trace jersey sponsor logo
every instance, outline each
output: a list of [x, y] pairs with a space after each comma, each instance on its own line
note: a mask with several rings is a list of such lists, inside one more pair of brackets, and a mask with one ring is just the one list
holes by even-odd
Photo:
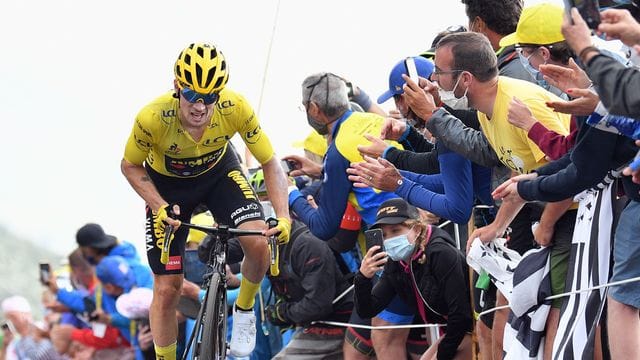
[[172, 109], [168, 110], [162, 110], [162, 116], [163, 118], [170, 117], [176, 117], [176, 113], [175, 109]]
[[233, 218], [240, 214], [240, 213], [249, 211], [254, 210], [258, 210], [259, 208], [257, 204], [253, 203], [241, 207], [233, 211], [231, 215], [230, 214], [231, 218]]
[[225, 149], [224, 147], [199, 157], [183, 158], [174, 158], [165, 154], [165, 167], [167, 172], [180, 176], [196, 176], [208, 170], [214, 166], [220, 158]]
[[170, 256], [166, 265], [165, 266], [165, 270], [171, 271], [172, 270], [181, 270], [182, 268], [182, 260], [181, 256], [177, 255], [179, 256]]
[[147, 136], [150, 138], [152, 138], [152, 136], [151, 132], [144, 128], [139, 120], [136, 120], [136, 124], [139, 129]]
[[223, 100], [225, 101], [218, 102], [216, 106], [221, 110], [229, 108], [235, 106], [235, 104], [230, 100]]
[[250, 199], [257, 200], [253, 189], [248, 182], [242, 173], [238, 170], [232, 170], [226, 175], [229, 177], [238, 185], [240, 189], [243, 193], [246, 199]]
[[229, 141], [231, 137], [228, 135], [224, 135], [213, 138], [209, 138], [207, 139], [203, 142], [203, 146], [208, 147], [215, 147], [219, 146], [223, 143]]
[[173, 143], [168, 149], [167, 152], [171, 153], [172, 154], [179, 154], [182, 150], [178, 145], [177, 143]]
[[[153, 226], [152, 221], [150, 217], [148, 217], [146, 222], [145, 225], [145, 240], [146, 250], [147, 252], [151, 251], [154, 247]], [[148, 208], [147, 211], [149, 211]]]
[[254, 129], [245, 133], [245, 138], [248, 143], [253, 144], [257, 143], [261, 137], [262, 133], [260, 125], [259, 125]]
[[234, 223], [234, 226], [236, 226], [241, 222], [248, 219], [258, 219], [263, 220], [263, 218], [262, 214], [258, 211], [247, 214], [245, 214], [235, 219], [233, 219]]
[[251, 116], [244, 121], [243, 126], [244, 126], [248, 124], [254, 119], [255, 115], [255, 113], [252, 113]]
[[210, 129], [211, 129], [215, 128], [219, 126], [219, 123], [217, 122], [213, 122], [207, 127]]
[[141, 139], [136, 135], [134, 133], [134, 139], [137, 147], [142, 150], [147, 150], [151, 148], [152, 146], [153, 145], [149, 142], [143, 139]]

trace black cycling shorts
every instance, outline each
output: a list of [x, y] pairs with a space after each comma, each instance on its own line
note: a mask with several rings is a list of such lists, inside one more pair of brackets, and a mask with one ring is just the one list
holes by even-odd
[[[196, 177], [190, 178], [179, 178], [163, 175], [146, 166], [147, 173], [162, 197], [170, 204], [177, 204], [180, 208], [180, 214], [179, 219], [184, 222], [188, 222], [195, 207], [201, 204], [205, 204], [212, 214], [217, 223], [236, 227], [245, 222], [264, 219], [263, 211], [258, 198], [241, 169], [239, 161], [232, 148], [228, 147], [220, 162], [212, 169]], [[154, 274], [183, 274], [183, 255], [188, 231], [187, 227], [180, 227], [177, 231], [171, 245], [168, 264], [160, 263], [161, 248], [157, 246], [158, 241], [153, 232], [151, 209], [147, 206], [146, 245], [148, 262]]]

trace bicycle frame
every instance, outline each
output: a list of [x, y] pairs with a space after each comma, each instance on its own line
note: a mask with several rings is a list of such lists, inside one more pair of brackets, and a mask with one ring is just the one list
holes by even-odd
[[[198, 338], [204, 332], [210, 332], [210, 328], [205, 330], [204, 326], [212, 326], [215, 324], [204, 324], [205, 316], [212, 320], [212, 323], [224, 322], [223, 329], [226, 329], [226, 317], [220, 318], [220, 314], [213, 314], [212, 318], [205, 313], [205, 309], [212, 308], [208, 303], [212, 289], [221, 292], [223, 297], [223, 306], [224, 312], [226, 315], [226, 291], [227, 287], [226, 276], [226, 254], [228, 250], [228, 240], [233, 235], [239, 236], [250, 235], [262, 235], [262, 230], [245, 230], [230, 228], [224, 224], [217, 227], [210, 227], [186, 223], [182, 223], [182, 226], [202, 231], [213, 236], [214, 243], [209, 253], [209, 258], [206, 264], [208, 270], [204, 276], [204, 284], [203, 286], [206, 290], [204, 301], [201, 305], [194, 328], [186, 345], [182, 360], [186, 360], [187, 355], [192, 348], [194, 349], [194, 357], [200, 358], [202, 356], [201, 345], [203, 340]], [[224, 337], [226, 345], [226, 333], [216, 335]], [[216, 280], [214, 285], [212, 281], [214, 277]], [[198, 345], [194, 348], [194, 342]]]

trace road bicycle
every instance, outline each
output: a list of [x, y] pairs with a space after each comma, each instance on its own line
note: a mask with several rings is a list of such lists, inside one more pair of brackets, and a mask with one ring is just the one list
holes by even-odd
[[[228, 249], [228, 241], [231, 237], [253, 235], [262, 235], [263, 230], [247, 230], [232, 228], [226, 225], [210, 226], [197, 225], [183, 222], [181, 226], [202, 231], [211, 236], [208, 257], [206, 264], [207, 270], [204, 275], [202, 288], [206, 290], [205, 295], [196, 319], [196, 323], [185, 347], [182, 360], [186, 360], [189, 351], [193, 349], [193, 359], [204, 360], [225, 360], [228, 346], [226, 339], [227, 331], [227, 293], [226, 270], [226, 257]], [[279, 271], [278, 264], [277, 238], [273, 236], [269, 238], [270, 261], [270, 272], [277, 276]], [[171, 234], [173, 230], [172, 226], [166, 225], [165, 242], [162, 251], [168, 254]], [[269, 219], [268, 223], [270, 228], [277, 225], [277, 221]]]

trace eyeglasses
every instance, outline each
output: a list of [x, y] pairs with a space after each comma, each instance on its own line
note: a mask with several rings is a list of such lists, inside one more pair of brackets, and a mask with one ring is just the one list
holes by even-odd
[[218, 92], [207, 94], [202, 94], [195, 91], [183, 85], [180, 90], [181, 93], [188, 102], [192, 103], [201, 102], [206, 105], [210, 105], [216, 103], [219, 99], [220, 96]]
[[462, 72], [465, 70], [458, 69], [452, 70], [448, 70], [444, 71], [436, 68], [433, 72], [432, 75], [433, 77], [437, 77], [441, 75], [448, 74], [453, 74]]

